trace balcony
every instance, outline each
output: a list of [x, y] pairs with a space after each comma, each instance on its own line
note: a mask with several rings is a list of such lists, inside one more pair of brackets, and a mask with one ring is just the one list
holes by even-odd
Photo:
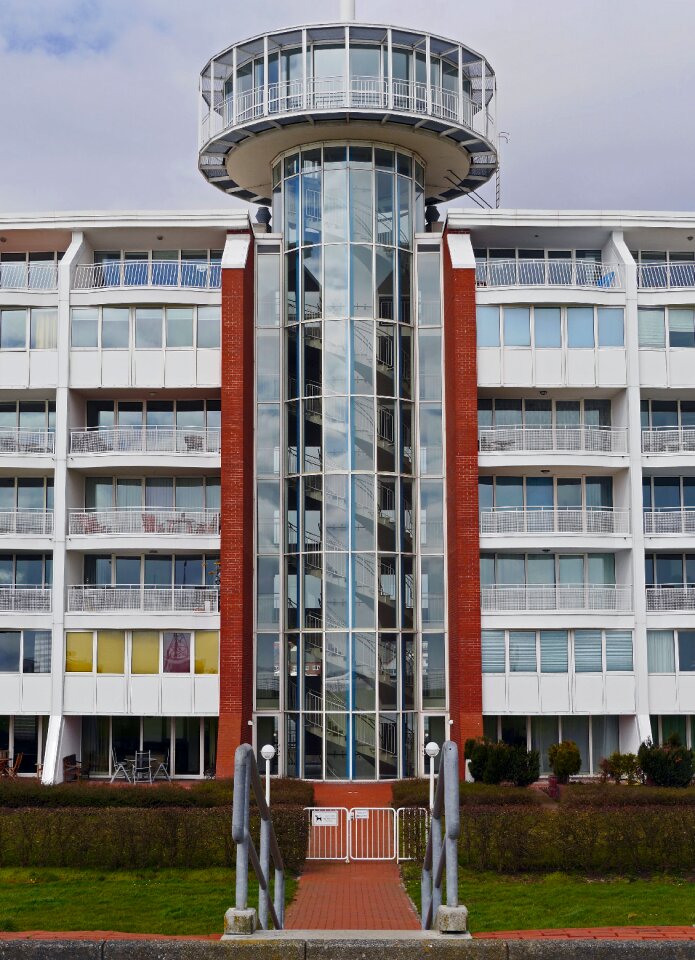
[[480, 453], [547, 452], [561, 452], [575, 454], [625, 454], [627, 450], [627, 433], [625, 429], [590, 426], [564, 427], [532, 427], [510, 426], [510, 427], [479, 428], [479, 449]]
[[666, 263], [639, 265], [637, 273], [638, 288], [643, 289], [672, 289], [695, 288], [695, 262], [672, 262]]
[[0, 290], [48, 292], [57, 291], [58, 281], [58, 273], [57, 266], [54, 262], [21, 263], [8, 263], [2, 262], [0, 266]]
[[609, 508], [591, 509], [570, 509], [549, 507], [536, 509], [498, 508], [480, 511], [480, 535], [534, 535], [552, 533], [560, 535], [595, 536], [629, 534], [629, 511]]
[[67, 602], [67, 611], [71, 613], [107, 613], [121, 611], [137, 611], [147, 613], [168, 613], [177, 612], [208, 614], [216, 614], [219, 609], [219, 592], [217, 588], [207, 587], [188, 587], [126, 586], [96, 586], [74, 585], [68, 587]]
[[194, 456], [214, 455], [219, 454], [221, 433], [220, 428], [213, 428], [123, 427], [106, 429], [98, 428], [90, 428], [83, 430], [72, 430], [70, 436], [70, 455], [160, 453]]
[[597, 289], [602, 290], [624, 290], [623, 269], [622, 264], [575, 260], [557, 260], [533, 259], [525, 260], [510, 259], [506, 260], [476, 261], [476, 287], [481, 288], [518, 287], [539, 287], [554, 286]]
[[0, 612], [5, 613], [50, 613], [52, 605], [52, 591], [50, 587], [19, 586], [1, 586], [0, 591]]
[[644, 511], [644, 534], [650, 536], [664, 536], [684, 534], [695, 535], [695, 508], [674, 508], [665, 510], [649, 511]]
[[12, 511], [0, 511], [0, 536], [11, 537], [15, 536], [24, 537], [50, 537], [53, 533], [53, 511], [38, 509], [21, 509]]
[[671, 428], [661, 428], [642, 430], [642, 452], [646, 454], [691, 453], [695, 453], [695, 427], [675, 427]]
[[174, 510], [130, 508], [107, 510], [72, 510], [69, 515], [68, 530], [70, 536], [97, 536], [101, 535], [138, 537], [143, 536], [198, 537], [215, 537], [219, 535], [220, 527], [220, 515], [218, 510]]
[[27, 454], [53, 454], [55, 450], [55, 435], [53, 431], [35, 430], [20, 428], [12, 428], [2, 427], [0, 431], [0, 454], [20, 455]]
[[685, 612], [690, 613], [695, 611], [695, 586], [679, 586], [646, 587], [647, 612], [664, 612]]
[[102, 263], [78, 264], [75, 271], [73, 290], [88, 290], [129, 287], [219, 289], [221, 285], [221, 267], [219, 263], [210, 263], [198, 261], [172, 261], [128, 260]]
[[544, 611], [589, 613], [594, 612], [630, 612], [632, 604], [632, 587], [624, 585], [582, 584], [514, 585], [490, 585], [481, 587], [481, 609], [483, 613], [532, 612]]

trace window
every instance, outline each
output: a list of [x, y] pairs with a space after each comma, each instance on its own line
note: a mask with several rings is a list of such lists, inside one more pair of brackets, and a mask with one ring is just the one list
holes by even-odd
[[561, 630], [542, 630], [540, 633], [541, 673], [568, 673], [568, 638], [567, 631]]
[[482, 652], [482, 673], [505, 673], [505, 635], [503, 630], [484, 630], [481, 632]]
[[66, 672], [92, 672], [93, 666], [93, 632], [67, 632], [66, 637]]
[[51, 650], [52, 638], [51, 631], [31, 630], [24, 630], [23, 635], [22, 672], [26, 674], [45, 674], [51, 672]]
[[5, 309], [0, 312], [0, 349], [7, 350], [22, 350], [26, 349], [26, 331], [27, 309]]
[[57, 309], [32, 309], [30, 320], [30, 349], [56, 349], [57, 343]]
[[218, 673], [219, 648], [219, 633], [216, 631], [197, 631], [195, 634], [195, 673], [198, 675]]
[[477, 337], [477, 347], [497, 347], [500, 345], [499, 322], [499, 307], [495, 306], [478, 306], [476, 313]]
[[562, 346], [561, 325], [561, 311], [559, 307], [534, 307], [534, 342], [536, 348], [558, 348]]
[[632, 631], [608, 630], [605, 632], [606, 642], [606, 671], [633, 671], [633, 654]]
[[602, 639], [600, 630], [576, 630], [574, 636], [575, 671], [579, 673], [588, 672], [602, 672], [603, 667], [602, 656]]
[[594, 348], [594, 307], [567, 307], [568, 348]]
[[536, 631], [509, 631], [509, 659], [511, 672], [535, 672], [537, 668], [536, 645]]
[[527, 307], [510, 307], [508, 306], [504, 308], [504, 343], [506, 347], [515, 346], [519, 346], [526, 347], [530, 346], [530, 309]]
[[0, 673], [15, 673], [19, 672], [20, 664], [20, 655], [21, 635], [20, 631], [12, 631], [2, 630], [0, 633]]
[[162, 347], [162, 326], [163, 312], [162, 308], [146, 308], [136, 308], [135, 315], [135, 349], [158, 349]]
[[198, 349], [219, 349], [220, 343], [220, 307], [198, 307]]
[[155, 631], [133, 631], [132, 636], [131, 667], [131, 674], [143, 675], [159, 673], [159, 633]]
[[695, 631], [687, 630], [678, 630], [678, 650], [679, 672], [695, 672]]
[[648, 309], [638, 308], [638, 315], [639, 343], [640, 348], [647, 349], [664, 349], [665, 345], [665, 312], [663, 308], [655, 309]]
[[117, 307], [104, 307], [102, 314], [102, 349], [129, 349], [129, 308]]
[[624, 312], [623, 308], [598, 307], [598, 343], [599, 347], [624, 347]]
[[125, 660], [125, 635], [123, 631], [102, 630], [97, 632], [97, 674], [106, 674], [123, 675]]
[[695, 348], [695, 334], [694, 315], [695, 311], [693, 309], [669, 308], [668, 312], [669, 334], [669, 346], [675, 348]]
[[96, 348], [98, 344], [98, 325], [99, 321], [98, 308], [94, 307], [86, 307], [84, 308], [73, 308], [71, 312], [71, 344], [73, 348]]
[[193, 309], [189, 307], [181, 308], [167, 307], [166, 312], [166, 347], [171, 348], [191, 348], [193, 344]]
[[190, 673], [191, 659], [191, 633], [173, 631], [163, 633], [163, 673]]

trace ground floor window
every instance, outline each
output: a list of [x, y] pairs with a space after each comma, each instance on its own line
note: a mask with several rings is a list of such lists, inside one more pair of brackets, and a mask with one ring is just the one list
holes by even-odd
[[43, 761], [48, 721], [47, 717], [19, 714], [21, 715], [0, 715], [0, 758], [8, 759], [13, 766], [19, 760], [18, 775], [36, 776]]
[[143, 750], [149, 751], [163, 762], [171, 777], [192, 777], [215, 776], [218, 717], [180, 717], [84, 716], [81, 722], [82, 746], [82, 764], [88, 766], [92, 776], [111, 776], [116, 762], [134, 757], [136, 751]]
[[695, 747], [695, 715], [678, 714], [680, 715], [654, 715], [650, 716], [652, 737], [653, 742], [660, 745], [666, 743], [673, 735], [677, 736], [682, 746]]
[[488, 715], [484, 717], [483, 735], [491, 740], [520, 745], [539, 751], [541, 776], [545, 776], [551, 772], [548, 760], [548, 750], [550, 746], [563, 740], [572, 740], [577, 744], [581, 757], [580, 775], [597, 775], [600, 771], [600, 761], [620, 749], [620, 738], [619, 734], [620, 718], [614, 715], [519, 716], [496, 716]]

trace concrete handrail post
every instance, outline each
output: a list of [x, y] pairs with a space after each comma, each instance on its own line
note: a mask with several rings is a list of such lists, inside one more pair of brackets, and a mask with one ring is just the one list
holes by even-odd
[[[268, 929], [269, 916], [275, 929], [282, 929], [284, 924], [285, 878], [284, 865], [277, 841], [253, 749], [250, 744], [242, 744], [236, 749], [235, 758], [232, 821], [232, 836], [236, 846], [236, 891], [235, 906], [225, 912], [224, 937], [244, 936], [254, 933], [259, 925], [264, 929]], [[250, 832], [250, 798], [252, 788], [261, 820], [260, 839], [260, 857], [257, 853]], [[259, 884], [259, 912], [248, 906], [248, 876], [249, 860], [254, 870]], [[270, 899], [270, 868], [271, 860], [274, 867], [274, 899]]]
[[[458, 902], [458, 840], [460, 832], [459, 773], [457, 745], [449, 740], [442, 747], [436, 791], [432, 807], [430, 830], [423, 867], [421, 887], [422, 913], [422, 926], [425, 930], [435, 928], [441, 933], [470, 937], [467, 927], [468, 910]], [[446, 873], [446, 905], [442, 906], [442, 884]]]

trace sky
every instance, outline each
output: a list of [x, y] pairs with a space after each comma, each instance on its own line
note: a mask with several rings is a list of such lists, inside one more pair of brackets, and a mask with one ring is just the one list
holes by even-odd
[[[214, 209], [240, 205], [206, 183], [197, 170], [197, 76], [209, 57], [234, 41], [281, 26], [340, 19], [338, 0], [65, 0], [0, 0], [0, 213], [124, 209]], [[500, 157], [503, 208], [695, 210], [695, 112], [691, 106], [695, 83], [695, 0], [366, 0], [357, 0], [357, 19], [428, 30], [458, 39], [486, 55], [496, 72], [499, 92], [498, 128], [510, 134]], [[483, 194], [494, 203], [494, 193], [489, 185]]]

